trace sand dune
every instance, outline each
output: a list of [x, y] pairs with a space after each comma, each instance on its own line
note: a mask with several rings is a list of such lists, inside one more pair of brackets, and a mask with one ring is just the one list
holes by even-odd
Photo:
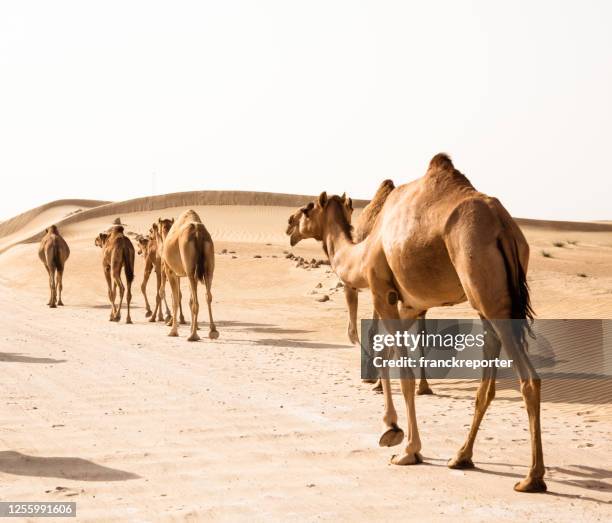
[[[485, 419], [476, 447], [474, 471], [451, 471], [444, 466], [463, 441], [472, 415], [475, 381], [451, 380], [434, 382], [435, 396], [416, 399], [426, 464], [401, 469], [386, 465], [392, 450], [377, 448], [383, 399], [360, 383], [358, 350], [347, 343], [344, 299], [327, 267], [305, 271], [283, 256], [288, 247], [284, 229], [289, 213], [313, 197], [240, 192], [181, 193], [85, 207], [82, 201], [44, 206], [0, 225], [0, 304], [2, 308], [0, 347], [0, 395], [5, 399], [0, 414], [0, 492], [3, 499], [76, 500], [81, 520], [186, 521], [217, 520], [391, 520], [399, 517], [435, 521], [447, 517], [511, 521], [544, 517], [561, 521], [609, 519], [612, 487], [608, 463], [612, 450], [612, 390], [609, 383], [559, 380], [544, 384], [542, 418], [549, 496], [522, 496], [513, 492], [511, 486], [524, 473], [529, 462], [527, 419], [514, 381], [500, 383], [498, 398]], [[166, 325], [146, 323], [140, 286], [143, 260], [137, 258], [132, 326], [108, 322], [108, 301], [95, 236], [119, 216], [130, 233], [143, 233], [158, 216], [176, 216], [188, 206], [198, 210], [215, 240], [214, 314], [222, 337], [188, 345], [184, 326], [178, 339], [168, 338]], [[612, 224], [520, 221], [532, 248], [528, 277], [538, 317], [612, 317]], [[36, 256], [38, 234], [51, 222], [57, 222], [71, 247], [64, 283], [65, 308], [46, 309], [47, 276]], [[431, 310], [430, 317], [474, 317], [467, 305]], [[299, 245], [293, 252], [306, 257], [323, 257], [320, 247], [311, 241]], [[360, 317], [370, 317], [372, 306], [367, 292], [360, 293]], [[315, 301], [323, 292], [332, 298], [324, 304]]]

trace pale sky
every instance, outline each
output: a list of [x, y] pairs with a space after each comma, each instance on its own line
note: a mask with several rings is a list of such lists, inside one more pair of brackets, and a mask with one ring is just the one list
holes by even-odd
[[479, 190], [498, 197], [514, 216], [578, 220], [612, 218], [612, 1], [545, 1], [313, 1], [122, 1], [86, 2], [6, 0], [0, 4], [0, 220], [54, 199], [73, 197], [116, 200], [186, 190], [229, 189], [303, 193], [346, 192], [355, 198], [371, 196], [384, 177], [402, 183], [421, 176], [434, 153], [445, 150]]

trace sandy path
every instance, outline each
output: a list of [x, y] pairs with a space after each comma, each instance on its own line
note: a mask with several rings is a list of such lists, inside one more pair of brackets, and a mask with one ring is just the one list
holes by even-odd
[[[358, 351], [346, 342], [346, 312], [341, 291], [331, 291], [338, 279], [325, 267], [307, 272], [282, 256], [287, 243], [282, 231], [290, 208], [246, 206], [205, 206], [198, 208], [215, 238], [216, 251], [236, 251], [218, 256], [213, 289], [215, 314], [222, 338], [187, 344], [185, 326], [179, 339], [168, 339], [166, 326], [146, 323], [139, 287], [143, 262], [137, 257], [133, 326], [108, 322], [108, 308], [99, 252], [92, 240], [115, 215], [72, 223], [63, 230], [72, 250], [65, 278], [65, 308], [45, 308], [47, 275], [36, 257], [37, 244], [20, 244], [0, 254], [0, 471], [0, 500], [76, 500], [81, 521], [178, 521], [224, 520], [335, 521], [416, 519], [434, 521], [454, 517], [463, 520], [610, 520], [612, 516], [612, 385], [545, 383], [542, 422], [549, 494], [520, 495], [511, 486], [525, 474], [529, 458], [527, 417], [514, 384], [501, 384], [498, 397], [484, 421], [476, 447], [477, 471], [451, 471], [444, 465], [463, 442], [473, 411], [474, 382], [434, 382], [435, 396], [416, 399], [425, 464], [401, 469], [386, 464], [394, 449], [377, 448], [383, 400], [359, 382]], [[612, 310], [612, 234], [547, 230], [525, 228], [533, 251], [529, 279], [539, 317], [609, 317]], [[178, 208], [121, 215], [129, 230], [143, 233], [157, 216], [178, 215]], [[431, 317], [473, 317], [475, 313], [465, 305], [431, 311]], [[323, 256], [317, 244], [300, 244], [295, 252], [309, 258]], [[360, 294], [360, 317], [369, 317], [371, 306], [367, 293]], [[395, 391], [400, 421], [405, 426], [401, 396]], [[326, 304], [314, 301], [323, 292], [332, 296]], [[553, 247], [558, 240], [579, 242]], [[552, 257], [542, 257], [540, 250], [550, 250]]]
[[2, 287], [1, 298], [3, 335], [0, 341], [0, 364], [4, 370], [0, 388], [4, 402], [0, 422], [0, 497], [5, 500], [76, 500], [81, 520], [107, 521], [112, 518], [135, 521], [232, 520], [347, 520], [422, 517], [435, 521], [447, 516], [514, 521], [525, 516], [557, 521], [610, 519], [610, 472], [604, 469], [612, 452], [609, 436], [612, 424], [558, 410], [554, 402], [542, 406], [550, 494], [529, 496], [514, 493], [510, 486], [524, 473], [528, 458], [526, 414], [514, 395], [496, 402], [484, 423], [475, 458], [480, 470], [463, 473], [443, 466], [463, 439], [472, 410], [472, 399], [449, 383], [437, 384], [438, 396], [417, 399], [426, 465], [401, 469], [386, 465], [391, 450], [376, 448], [382, 400], [359, 384], [356, 352], [337, 340], [310, 342], [302, 338], [308, 333], [272, 322], [262, 311], [242, 309], [229, 316], [225, 307], [218, 306], [222, 339], [194, 344], [164, 336], [167, 328], [138, 320], [135, 326], [110, 324], [105, 309], [67, 308], [52, 311], [32, 304], [40, 297]]

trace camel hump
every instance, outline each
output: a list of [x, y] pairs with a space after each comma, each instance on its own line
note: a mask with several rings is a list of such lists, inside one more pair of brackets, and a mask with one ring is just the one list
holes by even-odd
[[56, 225], [52, 225], [48, 227], [48, 232], [55, 234], [59, 234], [59, 233], [58, 229]]
[[448, 154], [444, 153], [437, 153], [431, 160], [427, 171], [452, 171], [455, 169], [451, 159]]

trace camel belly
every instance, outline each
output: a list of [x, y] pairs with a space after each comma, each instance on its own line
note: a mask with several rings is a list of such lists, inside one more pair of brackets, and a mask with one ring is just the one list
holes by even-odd
[[178, 243], [178, 235], [169, 235], [164, 242], [163, 254], [162, 258], [168, 268], [177, 276], [182, 277], [186, 276]]
[[465, 301], [466, 297], [461, 283], [454, 267], [443, 244], [430, 244], [421, 247], [410, 242], [408, 245], [404, 244], [400, 249], [391, 247], [387, 255], [387, 259], [395, 277], [403, 302], [411, 307], [424, 310], [433, 307], [451, 305]]

